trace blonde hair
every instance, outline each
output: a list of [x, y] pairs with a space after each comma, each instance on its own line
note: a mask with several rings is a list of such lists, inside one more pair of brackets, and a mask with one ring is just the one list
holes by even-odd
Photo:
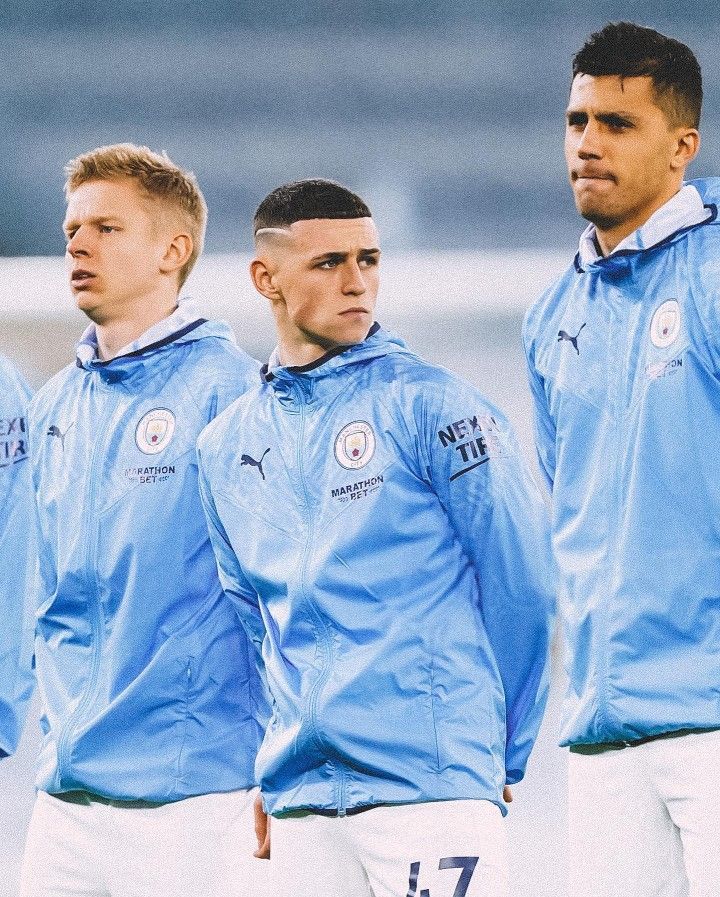
[[126, 178], [135, 180], [148, 195], [163, 201], [172, 211], [177, 211], [192, 237], [193, 245], [191, 256], [179, 272], [179, 286], [183, 285], [202, 251], [207, 220], [207, 205], [193, 173], [182, 169], [174, 163], [165, 152], [157, 153], [144, 146], [123, 143], [100, 147], [80, 155], [68, 163], [65, 168], [66, 180], [64, 189], [66, 198], [82, 184], [95, 180], [108, 181]]

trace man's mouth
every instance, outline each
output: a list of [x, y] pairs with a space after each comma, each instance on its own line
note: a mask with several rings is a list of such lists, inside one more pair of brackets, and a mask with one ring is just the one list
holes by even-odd
[[91, 280], [95, 278], [96, 275], [84, 269], [77, 269], [71, 273], [71, 285], [76, 288], [81, 288], [87, 286]]
[[573, 183], [581, 182], [604, 181], [615, 182], [615, 177], [611, 174], [607, 172], [597, 171], [591, 169], [585, 170], [575, 170], [572, 172], [571, 179]]

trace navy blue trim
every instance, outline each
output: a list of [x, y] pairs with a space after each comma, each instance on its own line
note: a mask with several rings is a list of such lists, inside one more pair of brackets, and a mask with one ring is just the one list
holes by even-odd
[[290, 366], [286, 368], [289, 372], [296, 373], [306, 373], [316, 369], [335, 357], [343, 353], [357, 344], [339, 346], [329, 351], [316, 360], [305, 365], [297, 366]]
[[[207, 323], [207, 319], [201, 318], [184, 327], [180, 330], [156, 342], [130, 353], [105, 361], [99, 361], [94, 363], [94, 368], [106, 367], [117, 360], [122, 359], [139, 357], [151, 351], [161, 348], [174, 342], [191, 332], [203, 324]], [[79, 359], [76, 358], [76, 363], [78, 367], [84, 368]]]
[[[292, 373], [307, 373], [320, 367], [328, 361], [361, 343], [342, 346], [339, 346], [329, 351], [314, 361], [302, 366], [290, 366], [285, 369]], [[267, 383], [275, 378], [273, 373], [268, 370], [267, 364], [261, 368], [261, 374]], [[380, 328], [380, 324], [376, 321], [370, 329], [363, 341], [376, 334]]]
[[[348, 816], [354, 816], [380, 806], [389, 806], [385, 804], [370, 804], [347, 808], [343, 811], [343, 815]], [[312, 814], [330, 818], [336, 818], [340, 816], [340, 812], [338, 809], [312, 808], [307, 810]]]
[[466, 473], [471, 471], [485, 463], [486, 463], [491, 459], [486, 458], [453, 474], [449, 479], [449, 481], [452, 481]]
[[23, 461], [28, 460], [29, 456], [27, 454], [22, 457], [8, 463], [0, 464], [0, 469], [12, 466]]
[[[602, 257], [591, 263], [593, 265], [601, 265], [604, 261], [622, 257], [626, 257], [644, 252], [649, 252], [662, 248], [681, 235], [698, 227], [714, 223], [718, 216], [718, 208], [716, 204], [707, 204], [703, 207], [711, 212], [711, 216], [703, 221], [692, 224], [678, 230], [672, 233], [659, 242], [648, 247], [642, 248], [622, 250], [611, 254], [610, 256]], [[580, 267], [580, 253], [578, 252], [575, 257], [575, 266], [578, 273], [583, 273], [587, 270]]]

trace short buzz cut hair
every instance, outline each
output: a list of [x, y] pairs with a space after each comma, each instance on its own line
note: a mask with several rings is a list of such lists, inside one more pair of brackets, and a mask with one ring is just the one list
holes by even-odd
[[591, 36], [573, 58], [573, 77], [579, 74], [595, 76], [614, 75], [625, 77], [647, 76], [651, 78], [657, 104], [673, 127], [688, 126], [694, 128], [699, 126], [703, 94], [701, 68], [693, 52], [683, 43], [653, 30], [628, 22], [610, 23]]
[[184, 284], [202, 251], [207, 221], [207, 206], [194, 174], [177, 166], [165, 152], [157, 153], [144, 146], [140, 146], [129, 143], [123, 143], [100, 147], [74, 158], [65, 167], [66, 180], [64, 190], [67, 199], [81, 185], [91, 181], [110, 181], [126, 179], [134, 180], [148, 196], [157, 199], [164, 204], [169, 211], [177, 215], [192, 237], [193, 245], [191, 256], [179, 272], [179, 287]]
[[287, 228], [297, 221], [316, 219], [350, 219], [372, 217], [370, 210], [364, 201], [349, 189], [334, 181], [323, 179], [306, 179], [287, 183], [276, 188], [262, 200], [255, 213], [253, 223], [253, 233], [269, 228]]

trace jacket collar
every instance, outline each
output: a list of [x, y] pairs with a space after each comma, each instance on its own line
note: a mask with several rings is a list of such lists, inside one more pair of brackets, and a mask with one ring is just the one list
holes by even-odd
[[310, 364], [299, 366], [280, 366], [277, 351], [273, 352], [269, 363], [262, 368], [262, 378], [271, 388], [283, 404], [295, 404], [294, 396], [302, 396], [305, 404], [312, 404], [341, 388], [338, 375], [358, 364], [391, 354], [400, 353], [411, 354], [403, 341], [384, 330], [378, 323], [374, 323], [365, 340], [355, 345], [335, 348]]
[[152, 376], [159, 375], [177, 362], [176, 348], [210, 338], [236, 346], [235, 336], [227, 323], [220, 321], [209, 321], [199, 316], [194, 304], [184, 300], [175, 312], [144, 333], [140, 338], [124, 348], [117, 356], [107, 361], [98, 360], [96, 336], [93, 328], [88, 328], [79, 347], [76, 360], [77, 366], [90, 373], [97, 374], [104, 383], [112, 384], [124, 381], [124, 385], [134, 384]]
[[619, 257], [649, 249], [667, 241], [693, 227], [710, 220], [716, 213], [713, 207], [706, 206], [695, 186], [686, 184], [639, 228], [629, 235], [606, 257], [600, 254], [597, 243], [595, 226], [590, 223], [581, 236], [578, 253], [576, 257], [576, 267], [580, 272], [594, 266], [600, 267]]
[[[364, 356], [370, 355], [387, 354], [383, 349], [384, 342], [393, 340], [375, 321], [363, 342], [349, 346], [339, 346], [327, 352], [316, 360], [305, 365], [297, 366], [285, 366], [281, 363], [278, 346], [273, 350], [267, 364], [263, 366], [261, 371], [263, 379], [267, 382], [292, 379], [298, 375], [309, 374], [317, 370], [320, 377], [330, 372], [331, 368], [342, 367], [348, 360], [353, 361], [357, 360], [360, 353]], [[327, 363], [336, 358], [340, 359], [337, 363], [331, 366]], [[401, 340], [394, 339], [398, 344]], [[373, 338], [380, 334], [378, 339]]]
[[89, 370], [107, 366], [119, 359], [137, 356], [172, 342], [206, 321], [200, 316], [193, 300], [188, 298], [181, 300], [173, 313], [151, 327], [135, 340], [120, 350], [112, 359], [104, 361], [98, 358], [98, 344], [95, 324], [90, 324], [83, 334], [76, 350], [77, 366]]

